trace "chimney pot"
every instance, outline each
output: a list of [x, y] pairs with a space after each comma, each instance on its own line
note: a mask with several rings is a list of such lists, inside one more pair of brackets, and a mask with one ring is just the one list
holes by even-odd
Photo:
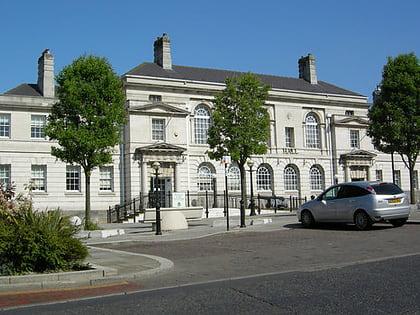
[[55, 97], [54, 72], [54, 56], [51, 54], [49, 49], [45, 49], [41, 56], [38, 60], [38, 79], [37, 84], [39, 90], [44, 97]]

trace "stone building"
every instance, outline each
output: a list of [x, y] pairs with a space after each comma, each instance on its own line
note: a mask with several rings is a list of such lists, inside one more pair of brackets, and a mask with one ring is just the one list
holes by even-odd
[[[146, 196], [153, 188], [153, 162], [157, 161], [161, 163], [159, 188], [169, 194], [174, 192], [194, 194], [197, 198], [206, 191], [223, 193], [225, 186], [225, 167], [218, 161], [210, 160], [207, 155], [207, 131], [211, 123], [212, 99], [225, 88], [225, 78], [245, 74], [232, 71], [181, 66], [172, 64], [170, 38], [164, 34], [154, 42], [154, 62], [143, 63], [122, 75], [127, 101], [128, 121], [124, 129], [123, 144], [115, 150], [113, 164], [102, 167], [92, 174], [92, 216], [103, 222], [108, 206], [124, 203], [139, 196]], [[272, 86], [266, 105], [271, 117], [271, 134], [268, 153], [251, 157], [254, 162], [253, 185], [255, 194], [306, 197], [320, 193], [323, 189], [336, 182], [363, 180], [376, 180], [393, 181], [391, 157], [375, 150], [366, 134], [368, 104], [367, 97], [319, 80], [317, 76], [314, 56], [309, 54], [298, 60], [298, 78], [258, 75], [264, 83]], [[51, 144], [41, 130], [54, 99], [54, 58], [47, 49], [39, 59], [38, 84], [21, 84], [0, 96], [0, 182], [14, 181], [20, 191], [31, 179], [35, 184], [33, 195], [36, 206], [41, 209], [58, 207], [70, 214], [82, 213], [84, 205], [83, 175], [78, 166], [65, 165], [50, 155]], [[394, 174], [396, 182], [405, 190], [409, 191], [409, 178], [408, 171], [399, 157], [394, 155]], [[239, 169], [233, 163], [228, 170], [228, 188], [231, 194], [239, 194]], [[164, 199], [164, 206], [172, 206], [170, 199]]]

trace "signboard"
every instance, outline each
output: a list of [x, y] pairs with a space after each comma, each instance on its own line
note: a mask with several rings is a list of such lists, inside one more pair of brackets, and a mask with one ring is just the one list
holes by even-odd
[[231, 156], [223, 156], [222, 160], [222, 164], [231, 164]]
[[174, 192], [172, 193], [173, 207], [177, 208], [178, 207], [185, 207], [186, 202], [185, 204], [186, 198], [185, 193], [178, 192]]

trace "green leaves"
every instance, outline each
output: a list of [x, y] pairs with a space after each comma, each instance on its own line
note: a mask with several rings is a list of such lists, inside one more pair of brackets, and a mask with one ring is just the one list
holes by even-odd
[[389, 57], [388, 62], [384, 67], [383, 74], [383, 78], [380, 86], [381, 90], [379, 98], [375, 101], [368, 114], [370, 121], [368, 135], [372, 137], [374, 145], [380, 150], [387, 153], [397, 152], [401, 155], [406, 155], [410, 159], [417, 158], [420, 146], [420, 68], [419, 61], [413, 53], [400, 55], [393, 59]]
[[85, 170], [89, 171], [98, 166], [111, 162], [112, 148], [120, 142], [121, 130], [126, 120], [125, 99], [120, 78], [114, 73], [108, 61], [104, 58], [89, 55], [85, 55], [73, 61], [71, 65], [64, 67], [57, 77], [57, 82], [59, 83], [58, 94], [59, 101], [53, 105], [46, 129], [46, 134], [53, 140], [58, 140], [59, 147], [52, 147], [52, 154], [58, 158], [68, 163], [80, 164]]
[[222, 93], [215, 96], [214, 102], [214, 108], [212, 116], [212, 125], [209, 131], [209, 136], [208, 143], [211, 149], [209, 153], [210, 158], [217, 159], [221, 159], [223, 155], [231, 155], [232, 159], [240, 164], [244, 163], [249, 156], [253, 154], [262, 154], [266, 152], [267, 148], [266, 144], [269, 138], [270, 132], [270, 125], [269, 116], [267, 110], [264, 106], [265, 102], [268, 97], [269, 86], [265, 85], [254, 75], [247, 74], [241, 77], [226, 78], [226, 88]]

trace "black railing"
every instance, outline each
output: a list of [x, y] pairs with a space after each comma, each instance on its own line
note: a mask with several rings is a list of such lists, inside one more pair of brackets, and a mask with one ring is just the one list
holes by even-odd
[[[144, 212], [144, 208], [152, 208], [156, 207], [155, 196], [154, 191], [147, 194], [142, 195], [123, 204], [110, 207], [107, 212], [107, 219], [108, 223], [121, 222], [127, 219], [132, 218]], [[277, 210], [287, 210], [292, 211], [298, 209], [300, 205], [307, 201], [307, 197], [300, 198], [295, 196], [286, 197], [271, 195], [266, 196], [258, 194], [254, 199], [256, 208], [259, 214], [265, 209], [273, 210], [277, 213]], [[209, 209], [218, 208], [222, 208], [226, 209], [224, 193], [220, 194], [216, 194], [212, 191], [207, 191], [193, 192], [187, 191], [185, 194], [185, 206], [190, 207], [195, 207], [197, 206], [205, 208], [206, 218], [209, 214]], [[241, 197], [239, 193], [229, 193], [228, 200], [228, 208], [240, 208], [240, 203]], [[171, 192], [166, 193], [162, 192], [159, 197], [161, 207], [172, 207], [173, 198]], [[250, 208], [250, 196], [247, 196], [245, 207]]]

